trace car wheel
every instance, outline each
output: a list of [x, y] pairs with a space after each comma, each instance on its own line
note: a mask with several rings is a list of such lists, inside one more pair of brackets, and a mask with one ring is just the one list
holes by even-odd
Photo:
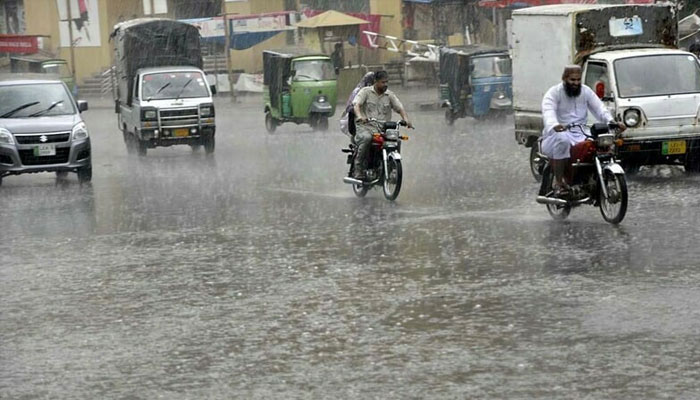
[[92, 177], [92, 169], [91, 165], [87, 166], [78, 168], [77, 172], [78, 176], [78, 179], [81, 184], [84, 183], [88, 183], [91, 181]]

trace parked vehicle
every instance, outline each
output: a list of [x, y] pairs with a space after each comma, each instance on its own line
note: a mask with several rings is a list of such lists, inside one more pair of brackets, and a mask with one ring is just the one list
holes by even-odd
[[115, 110], [128, 152], [146, 156], [148, 148], [177, 145], [204, 146], [207, 155], [215, 151], [215, 110], [212, 97], [216, 92], [215, 87], [208, 84], [202, 67], [199, 31], [195, 26], [175, 20], [148, 18], [123, 22], [116, 25], [110, 39], [114, 41], [116, 85], [115, 96]]
[[580, 205], [587, 204], [599, 207], [603, 218], [608, 222], [617, 224], [622, 221], [626, 213], [628, 201], [628, 193], [624, 169], [615, 161], [616, 147], [616, 134], [610, 132], [611, 128], [616, 130], [616, 125], [594, 124], [590, 130], [590, 135], [586, 134], [582, 126], [567, 125], [567, 129], [579, 129], [590, 138], [572, 147], [571, 154], [573, 173], [573, 180], [567, 198], [554, 197], [553, 188], [554, 175], [550, 167], [548, 158], [540, 153], [544, 163], [541, 187], [537, 199], [538, 203], [545, 204], [550, 214], [556, 219], [565, 219], [569, 214], [572, 208]]
[[456, 119], [469, 116], [480, 118], [496, 114], [502, 115], [512, 110], [512, 81], [511, 60], [508, 51], [481, 46], [470, 46], [457, 49], [444, 47], [440, 49], [440, 96], [442, 107], [447, 108], [445, 112], [445, 120], [451, 126]]
[[264, 72], [263, 81], [263, 96], [266, 128], [269, 133], [273, 133], [277, 126], [285, 122], [292, 122], [298, 124], [308, 123], [314, 130], [326, 131], [328, 127], [328, 118], [334, 115], [337, 97], [337, 85], [335, 69], [330, 57], [313, 53], [303, 49], [291, 49], [283, 51], [263, 51]]
[[87, 127], [79, 114], [89, 108], [86, 101], [75, 100], [65, 83], [59, 80], [29, 80], [23, 79], [0, 81], [0, 184], [5, 176], [43, 172], [55, 172], [60, 176], [76, 171], [80, 183], [89, 182], [92, 177], [91, 154], [91, 145]]
[[513, 11], [513, 70], [515, 137], [518, 143], [531, 148], [530, 165], [533, 175], [539, 180], [541, 167], [536, 142], [543, 129], [541, 104], [544, 93], [552, 86], [560, 82], [564, 65], [577, 63], [583, 67], [583, 83], [592, 88], [603, 101], [617, 121], [622, 121], [629, 127], [621, 136], [623, 144], [616, 149], [625, 169], [633, 172], [642, 165], [667, 164], [683, 164], [687, 171], [700, 172], [700, 66], [696, 57], [690, 53], [676, 49], [678, 38], [674, 5], [598, 5], [567, 4], [527, 8]]
[[10, 57], [10, 71], [13, 73], [32, 73], [56, 75], [59, 79], [65, 83], [73, 95], [77, 95], [77, 90], [74, 78], [69, 68], [66, 60], [47, 56], [39, 54], [33, 54], [31, 55], [18, 55]]
[[357, 146], [351, 142], [348, 148], [342, 149], [343, 153], [348, 153], [347, 162], [350, 166], [348, 176], [344, 177], [344, 182], [352, 185], [353, 191], [357, 197], [364, 197], [370, 188], [377, 186], [382, 186], [385, 198], [392, 201], [398, 197], [402, 183], [401, 142], [409, 137], [400, 135], [399, 126], [407, 126], [406, 121], [393, 122], [389, 121], [384, 122], [373, 119], [369, 121], [374, 123], [377, 128], [377, 133], [374, 133], [368, 154], [368, 166], [367, 171], [368, 181], [363, 181], [353, 178], [354, 161], [357, 154]]

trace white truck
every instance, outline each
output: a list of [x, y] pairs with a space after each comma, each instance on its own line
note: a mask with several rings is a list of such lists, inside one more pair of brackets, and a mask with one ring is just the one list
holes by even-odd
[[115, 108], [128, 152], [145, 156], [148, 148], [177, 145], [189, 145], [195, 148], [203, 146], [207, 154], [213, 153], [215, 146], [215, 111], [212, 96], [215, 92], [215, 86], [208, 85], [202, 66], [200, 35], [197, 27], [183, 22], [167, 19], [145, 18], [126, 21], [115, 25], [111, 38], [114, 42]]
[[694, 55], [677, 49], [677, 20], [675, 7], [668, 5], [600, 5], [567, 4], [535, 7], [513, 11], [512, 19], [514, 120], [516, 142], [530, 148], [530, 166], [534, 176], [539, 179], [538, 138], [542, 132], [541, 102], [546, 91], [552, 86], [560, 82], [564, 67], [568, 64], [580, 64], [583, 69], [583, 83], [591, 87], [618, 121], [622, 121], [629, 127], [622, 135], [623, 143], [618, 149], [618, 156], [627, 170], [633, 172], [643, 165], [666, 164], [683, 164], [688, 172], [700, 172], [700, 64]]

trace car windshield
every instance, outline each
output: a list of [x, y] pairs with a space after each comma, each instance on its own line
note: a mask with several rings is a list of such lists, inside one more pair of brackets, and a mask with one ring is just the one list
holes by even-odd
[[187, 98], [208, 97], [207, 82], [200, 72], [192, 71], [184, 71], [182, 72], [154, 73], [144, 75], [142, 79], [142, 87], [143, 99], [147, 100], [160, 99]]
[[62, 63], [49, 63], [47, 64], [43, 64], [42, 67], [45, 73], [49, 73], [58, 74], [62, 78], [67, 78], [72, 76], [70, 70], [67, 65], [68, 64]]
[[700, 92], [700, 66], [693, 56], [679, 54], [677, 55], [663, 55], [634, 57], [615, 60], [615, 73], [619, 95], [624, 98], [631, 97], [654, 96]]
[[330, 60], [308, 60], [306, 61], [298, 61], [294, 63], [295, 74], [294, 77], [294, 81], [311, 81], [334, 80], [336, 79], [335, 70]]
[[73, 105], [73, 100], [63, 84], [59, 83], [53, 83], [51, 84], [28, 84], [0, 86], [0, 116], [4, 116], [4, 118], [22, 118], [44, 116], [67, 115], [74, 114], [76, 111]]
[[510, 57], [500, 56], [498, 57], [479, 57], [473, 58], [472, 63], [474, 67], [472, 75], [473, 78], [500, 77], [503, 76], [512, 76], [511, 62]]

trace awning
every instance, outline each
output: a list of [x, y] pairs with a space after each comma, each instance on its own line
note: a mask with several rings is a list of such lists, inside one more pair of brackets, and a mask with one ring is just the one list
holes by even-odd
[[357, 18], [334, 10], [330, 10], [302, 21], [297, 24], [296, 27], [307, 28], [316, 28], [340, 26], [347, 26], [368, 24], [370, 22], [359, 18]]
[[[247, 15], [236, 15], [227, 17], [230, 41], [230, 48], [236, 50], [242, 50], [250, 48], [273, 37], [282, 32], [296, 29], [289, 24], [289, 16], [290, 12], [278, 12], [276, 13], [255, 14]], [[224, 33], [225, 25], [222, 17], [216, 17], [212, 18], [206, 18], [182, 20], [198, 27], [203, 41], [207, 42], [212, 41], [221, 43], [225, 40]]]

